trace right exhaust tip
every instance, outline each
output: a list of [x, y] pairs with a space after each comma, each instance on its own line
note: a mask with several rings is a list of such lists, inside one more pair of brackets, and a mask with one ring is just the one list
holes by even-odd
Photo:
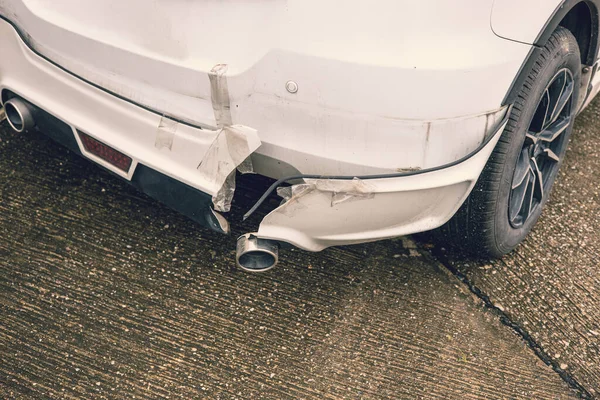
[[35, 122], [33, 116], [33, 106], [24, 100], [17, 98], [12, 98], [4, 103], [4, 108], [7, 121], [13, 130], [20, 133], [29, 130], [35, 126]]
[[277, 242], [259, 238], [254, 234], [251, 233], [240, 236], [237, 241], [237, 251], [236, 258], [237, 266], [243, 270], [249, 272], [264, 272], [269, 270], [276, 266], [278, 262], [278, 254], [279, 246]]

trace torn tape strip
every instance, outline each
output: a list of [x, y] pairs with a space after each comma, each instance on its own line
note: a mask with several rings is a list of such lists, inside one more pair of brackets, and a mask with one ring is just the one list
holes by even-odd
[[235, 171], [239, 166], [242, 173], [252, 172], [252, 165], [249, 157], [261, 144], [257, 131], [253, 129], [243, 126], [226, 126], [218, 131], [217, 135], [197, 169], [207, 181], [212, 182], [215, 186], [220, 188], [218, 192], [213, 197], [213, 204], [216, 210], [225, 212], [229, 212], [232, 197], [235, 190]]
[[304, 196], [316, 191], [323, 193], [331, 193], [331, 207], [348, 202], [365, 199], [369, 199], [374, 197], [374, 188], [367, 183], [355, 177], [354, 179], [345, 181], [341, 180], [337, 181], [331, 180], [307, 179], [305, 183], [294, 185], [287, 187], [281, 187], [277, 189], [277, 194], [284, 199], [283, 205], [289, 206]]
[[212, 104], [217, 125], [220, 129], [225, 126], [229, 126], [233, 124], [232, 120], [231, 111], [229, 92], [226, 74], [228, 68], [227, 64], [217, 64], [209, 73], [209, 78], [211, 86], [211, 94]]
[[163, 115], [158, 125], [155, 142], [155, 147], [159, 149], [166, 148], [170, 150], [172, 149], [174, 137], [176, 133], [177, 129], [179, 123], [164, 116]]

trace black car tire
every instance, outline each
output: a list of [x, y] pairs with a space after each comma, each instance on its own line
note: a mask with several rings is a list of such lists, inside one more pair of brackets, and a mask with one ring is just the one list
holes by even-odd
[[[551, 36], [530, 71], [511, 109], [508, 123], [471, 194], [455, 216], [439, 230], [444, 240], [449, 241], [469, 253], [488, 258], [498, 258], [511, 251], [522, 242], [538, 220], [546, 202], [564, 156], [575, 116], [581, 78], [581, 62], [579, 48], [576, 40], [569, 30], [559, 27]], [[524, 151], [539, 152], [536, 144], [531, 144], [536, 148], [528, 147], [531, 140], [532, 126], [540, 120], [540, 106], [545, 102], [552, 103], [551, 96], [546, 94], [547, 89], [558, 87], [553, 80], [561, 73], [565, 73], [565, 79], [572, 79], [573, 88], [572, 99], [568, 102], [569, 110], [564, 111], [561, 117], [568, 126], [562, 131], [561, 145], [551, 161], [556, 160], [556, 166], [551, 168], [540, 186], [533, 185], [530, 189], [514, 188], [520, 178], [523, 165]], [[533, 175], [527, 177], [527, 184], [541, 175], [541, 167], [533, 170]], [[541, 201], [528, 202], [530, 192], [533, 199], [536, 192]], [[522, 191], [526, 189], [521, 208], [517, 210]], [[531, 208], [525, 218], [526, 207]], [[542, 129], [547, 120], [541, 120]], [[518, 161], [522, 167], [517, 170]]]

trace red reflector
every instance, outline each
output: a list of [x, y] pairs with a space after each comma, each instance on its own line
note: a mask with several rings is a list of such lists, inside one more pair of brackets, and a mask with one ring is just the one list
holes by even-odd
[[132, 159], [118, 151], [97, 140], [82, 132], [78, 131], [81, 140], [86, 151], [96, 156], [125, 172], [128, 172], [132, 163]]

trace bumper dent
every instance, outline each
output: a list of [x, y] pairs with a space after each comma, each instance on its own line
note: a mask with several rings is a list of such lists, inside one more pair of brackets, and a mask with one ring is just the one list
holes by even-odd
[[347, 180], [325, 179], [305, 179], [305, 183], [278, 190], [278, 194], [284, 198], [284, 203], [265, 217], [261, 223], [257, 235], [261, 238], [285, 242], [309, 251], [319, 251], [331, 246], [352, 244], [396, 237], [437, 228], [449, 220], [463, 203], [474, 186], [507, 123], [507, 117], [477, 151], [461, 161], [440, 169], [408, 173], [402, 176]]

